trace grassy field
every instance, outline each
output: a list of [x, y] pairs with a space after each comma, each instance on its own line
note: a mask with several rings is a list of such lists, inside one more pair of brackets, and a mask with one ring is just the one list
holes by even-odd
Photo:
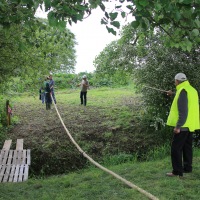
[[[21, 183], [0, 183], [0, 199], [5, 200], [36, 200], [34, 199], [43, 200], [92, 200], [96, 199], [101, 200], [139, 200], [137, 199], [145, 200], [149, 198], [135, 190], [130, 188], [120, 181], [112, 176], [96, 168], [90, 167], [90, 168], [73, 173], [67, 174], [65, 175], [53, 176], [43, 179], [36, 179], [32, 178], [25, 182]], [[131, 162], [109, 167], [108, 168], [134, 184], [152, 194], [161, 200], [195, 200], [199, 199], [200, 192], [199, 188], [200, 170], [200, 151], [196, 149], [194, 156], [194, 171], [190, 174], [185, 174], [183, 179], [175, 177], [166, 177], [165, 173], [171, 170], [170, 156], [162, 159], [146, 162]]]
[[[169, 155], [170, 148], [170, 144], [160, 145], [165, 142], [157, 140], [153, 133], [149, 135], [138, 125], [141, 117], [144, 113], [142, 109], [142, 102], [139, 96], [134, 94], [134, 86], [122, 88], [104, 88], [92, 89], [88, 91], [88, 104], [86, 107], [80, 106], [79, 90], [64, 90], [56, 92], [57, 106], [65, 124], [74, 138], [84, 151], [88, 153], [92, 158], [129, 181], [154, 195], [158, 198], [163, 200], [174, 199], [186, 200], [199, 199], [200, 157], [200, 151], [195, 148], [194, 157], [194, 172], [190, 174], [186, 174], [183, 179], [166, 177], [165, 174], [171, 171], [171, 163]], [[31, 161], [29, 181], [21, 183], [0, 183], [0, 199], [11, 200], [35, 199], [44, 200], [92, 200], [96, 199], [103, 200], [116, 200], [149, 199], [134, 189], [131, 189], [119, 180], [96, 168], [83, 158], [70, 141], [58, 119], [54, 106], [50, 111], [45, 110], [45, 105], [41, 104], [37, 96], [21, 96], [19, 97], [10, 99], [13, 105], [13, 117], [18, 118], [18, 121], [9, 132], [6, 139], [11, 139], [14, 141], [18, 138], [24, 138], [24, 148], [31, 149]], [[144, 152], [148, 161], [144, 162], [138, 162], [138, 152]], [[15, 148], [15, 142], [11, 148]]]

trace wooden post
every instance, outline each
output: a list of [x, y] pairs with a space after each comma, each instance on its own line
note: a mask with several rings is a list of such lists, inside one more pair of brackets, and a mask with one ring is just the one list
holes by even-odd
[[9, 105], [9, 100], [7, 100], [6, 103], [6, 109], [7, 123], [8, 127], [11, 123], [11, 114], [9, 110], [10, 109], [11, 109]]

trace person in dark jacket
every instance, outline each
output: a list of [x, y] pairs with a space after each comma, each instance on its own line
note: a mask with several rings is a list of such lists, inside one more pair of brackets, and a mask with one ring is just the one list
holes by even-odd
[[49, 77], [49, 85], [51, 92], [51, 94], [55, 104], [56, 104], [56, 100], [54, 91], [55, 81], [54, 82], [53, 78], [51, 74]]
[[[167, 176], [172, 177], [177, 176], [182, 177], [183, 173], [187, 173], [192, 172], [192, 133], [196, 130], [200, 129], [199, 114], [199, 99], [197, 90], [191, 86], [187, 79], [186, 75], [182, 73], [178, 73], [175, 77], [176, 92], [170, 111], [167, 122], [167, 125], [174, 127], [173, 132], [173, 139], [171, 147], [171, 154], [172, 168], [173, 168], [172, 172], [166, 174]], [[168, 91], [168, 95], [172, 95], [172, 91]]]
[[52, 99], [51, 101], [51, 96], [50, 95], [51, 91], [49, 83], [49, 77], [47, 77], [46, 80], [46, 82], [44, 82], [45, 92], [45, 96], [46, 110], [47, 110], [51, 109]]

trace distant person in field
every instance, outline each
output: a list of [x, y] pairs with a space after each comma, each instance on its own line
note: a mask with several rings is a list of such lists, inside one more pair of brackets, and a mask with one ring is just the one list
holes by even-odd
[[[173, 101], [171, 107], [169, 115], [167, 121], [167, 125], [172, 126], [173, 128], [173, 140], [171, 146], [171, 154], [172, 168], [172, 172], [166, 174], [167, 176], [172, 177], [178, 176], [181, 177], [183, 176], [183, 173], [188, 173], [192, 172], [192, 161], [193, 155], [192, 157], [193, 152], [192, 148], [193, 132], [196, 130], [200, 129], [199, 112], [199, 99], [197, 90], [191, 86], [187, 79], [186, 75], [182, 73], [178, 73], [175, 77], [176, 93]], [[168, 91], [167, 94], [172, 95], [172, 91]]]
[[52, 100], [50, 94], [51, 92], [49, 82], [49, 77], [46, 77], [46, 81], [44, 81], [43, 85], [44, 83], [45, 96], [46, 110], [52, 109], [51, 108]]
[[55, 104], [56, 104], [56, 100], [54, 90], [55, 83], [51, 74], [49, 77], [49, 84], [52, 96]]
[[40, 99], [44, 105], [45, 102], [45, 94], [46, 82], [50, 81], [49, 80], [49, 77], [46, 77], [46, 75], [40, 89]]
[[80, 95], [81, 105], [82, 105], [86, 106], [87, 102], [87, 91], [89, 87], [89, 83], [87, 79], [87, 76], [85, 75], [83, 75], [81, 83], [76, 86], [81, 86], [81, 90]]

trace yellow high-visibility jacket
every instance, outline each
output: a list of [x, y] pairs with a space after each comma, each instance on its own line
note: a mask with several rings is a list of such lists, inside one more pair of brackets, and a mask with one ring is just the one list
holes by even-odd
[[176, 125], [178, 121], [179, 116], [178, 109], [178, 99], [180, 94], [183, 89], [187, 92], [188, 104], [188, 115], [185, 124], [181, 126], [184, 127], [188, 127], [190, 132], [194, 132], [196, 130], [200, 129], [199, 109], [199, 101], [198, 94], [195, 88], [191, 86], [189, 82], [187, 81], [185, 81], [176, 86], [176, 89], [177, 91], [173, 101], [167, 121], [167, 125], [176, 127]]

